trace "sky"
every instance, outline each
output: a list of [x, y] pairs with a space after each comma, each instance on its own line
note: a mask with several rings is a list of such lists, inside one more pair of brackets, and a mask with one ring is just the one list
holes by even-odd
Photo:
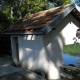
[[78, 1], [76, 0], [70, 0], [73, 2]]
[[76, 5], [80, 8], [80, 0], [70, 0], [75, 3], [77, 1]]

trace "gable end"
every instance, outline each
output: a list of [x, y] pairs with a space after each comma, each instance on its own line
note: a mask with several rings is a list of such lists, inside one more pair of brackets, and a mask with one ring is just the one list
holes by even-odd
[[58, 23], [65, 17], [75, 8], [75, 4], [72, 4], [67, 8], [59, 15], [50, 23], [45, 27], [42, 29], [42, 33], [43, 32], [46, 34], [50, 32], [53, 28], [55, 28]]

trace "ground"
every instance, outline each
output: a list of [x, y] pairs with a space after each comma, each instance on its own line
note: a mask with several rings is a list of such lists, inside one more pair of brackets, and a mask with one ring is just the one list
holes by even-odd
[[1, 76], [0, 79], [1, 80], [46, 80], [40, 76], [36, 75], [35, 73], [31, 73], [27, 72], [26, 73], [23, 71], [18, 71], [20, 72], [15, 72], [10, 74]]
[[2, 58], [0, 58], [0, 80], [46, 80], [44, 78], [29, 70], [21, 68], [22, 67], [17, 67], [13, 66], [12, 57], [8, 56], [10, 57]]

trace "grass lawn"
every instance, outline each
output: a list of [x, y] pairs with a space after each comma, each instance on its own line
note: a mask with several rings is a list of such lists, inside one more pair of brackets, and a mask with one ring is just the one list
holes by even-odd
[[64, 53], [69, 53], [71, 55], [75, 55], [73, 56], [78, 55], [80, 55], [80, 44], [76, 43], [77, 44], [65, 45], [64, 45], [63, 49]]

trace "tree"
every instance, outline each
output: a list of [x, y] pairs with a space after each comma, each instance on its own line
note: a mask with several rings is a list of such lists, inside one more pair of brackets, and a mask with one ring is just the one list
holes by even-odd
[[56, 7], [61, 6], [67, 5], [65, 4], [70, 4], [71, 2], [71, 0], [48, 0], [52, 3], [54, 3], [52, 4]]
[[23, 0], [19, 2], [18, 7], [17, 14], [21, 17], [25, 16], [26, 13], [26, 15], [30, 15], [30, 14], [38, 12], [42, 10], [48, 9], [49, 7], [47, 0], [42, 1], [44, 0], [24, 0], [23, 2]]
[[[7, 26], [9, 26], [17, 21], [27, 15], [27, 16], [33, 13], [39, 12], [40, 11], [45, 10], [49, 8], [49, 5], [47, 0], [0, 0], [0, 12], [2, 12], [5, 16], [7, 19], [8, 20], [10, 21], [10, 25]], [[2, 24], [3, 27], [0, 27], [0, 29], [4, 27], [5, 26], [3, 25]], [[5, 25], [5, 22], [3, 22], [4, 23]]]

